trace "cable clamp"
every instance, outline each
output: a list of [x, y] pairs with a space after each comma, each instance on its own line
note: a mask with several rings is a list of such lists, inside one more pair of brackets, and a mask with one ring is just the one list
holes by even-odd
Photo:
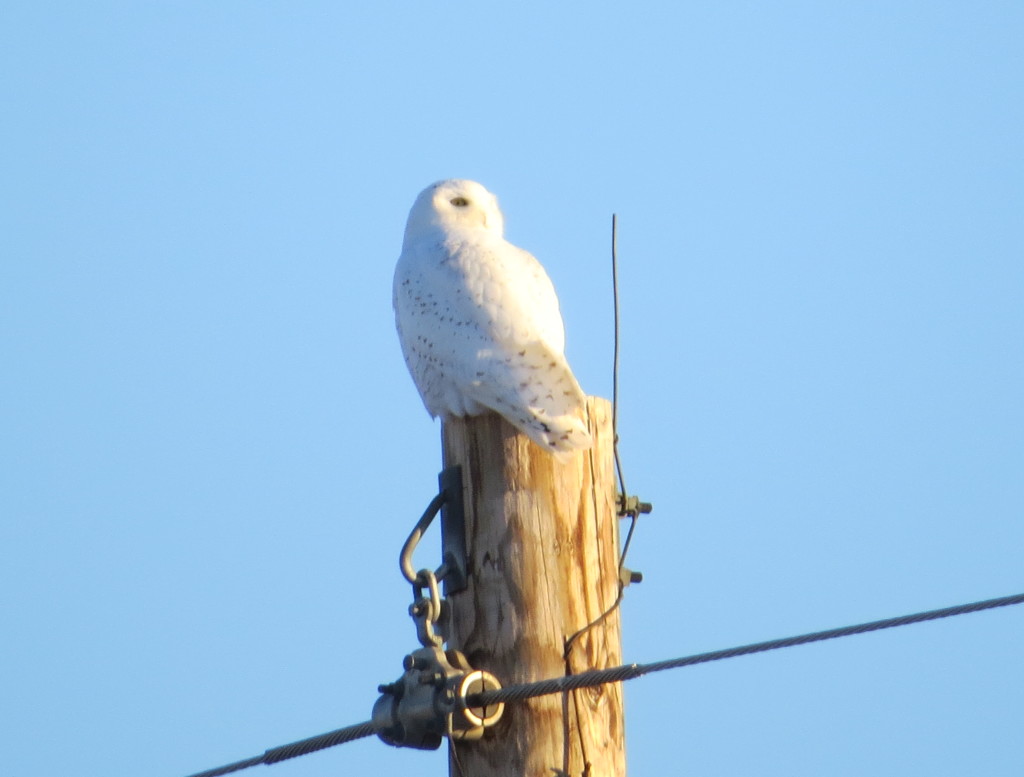
[[406, 656], [403, 663], [406, 672], [394, 683], [379, 686], [380, 696], [373, 708], [372, 721], [380, 739], [393, 746], [432, 750], [438, 748], [444, 736], [456, 740], [470, 741], [481, 739], [485, 730], [498, 722], [504, 712], [504, 704], [470, 706], [467, 702], [468, 697], [502, 688], [499, 682], [489, 671], [473, 670], [462, 652], [434, 646], [421, 648]]

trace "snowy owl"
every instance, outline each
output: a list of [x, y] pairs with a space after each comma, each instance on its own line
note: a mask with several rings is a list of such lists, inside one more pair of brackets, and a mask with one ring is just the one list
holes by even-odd
[[443, 419], [496, 411], [539, 445], [564, 461], [573, 450], [588, 448], [593, 443], [581, 416], [585, 397], [564, 356], [564, 329], [554, 288], [540, 263], [530, 254], [503, 239], [504, 220], [495, 196], [481, 185], [469, 180], [446, 180], [435, 183], [420, 193], [411, 209], [394, 278], [393, 297], [398, 332], [404, 358], [428, 412]]

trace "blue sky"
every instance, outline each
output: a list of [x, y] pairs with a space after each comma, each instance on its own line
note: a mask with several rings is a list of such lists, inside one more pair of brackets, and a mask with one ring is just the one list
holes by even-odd
[[[656, 507], [640, 527], [629, 560], [646, 578], [623, 602], [624, 656], [642, 662], [1024, 591], [1024, 150], [1024, 9], [1019, 3], [896, 3], [363, 3], [8, 3], [0, 31], [0, 611], [0, 737], [9, 774], [184, 775], [368, 718], [378, 683], [394, 679], [415, 638], [396, 553], [435, 488], [440, 440], [404, 370], [393, 328], [389, 286], [407, 212], [419, 190], [439, 177], [473, 177], [500, 196], [509, 238], [541, 258], [559, 289], [572, 367], [589, 394], [611, 395], [610, 213], [618, 213], [623, 312], [620, 429], [628, 486]], [[1020, 775], [1023, 613], [1014, 608], [637, 679], [626, 686], [628, 763], [632, 774], [769, 775]], [[444, 774], [444, 754], [400, 751], [368, 739], [251, 774]]]

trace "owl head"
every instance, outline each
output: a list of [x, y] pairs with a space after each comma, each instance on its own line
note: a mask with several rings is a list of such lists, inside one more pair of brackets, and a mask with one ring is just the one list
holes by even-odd
[[451, 179], [434, 183], [420, 193], [410, 211], [405, 233], [406, 242], [418, 239], [434, 231], [448, 232], [463, 230], [484, 230], [502, 237], [504, 226], [504, 220], [495, 196], [480, 184], [469, 180]]

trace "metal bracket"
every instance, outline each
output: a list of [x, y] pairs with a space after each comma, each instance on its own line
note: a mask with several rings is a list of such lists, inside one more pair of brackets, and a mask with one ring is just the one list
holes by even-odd
[[464, 507], [461, 465], [445, 468], [439, 475], [440, 491], [446, 495], [441, 511], [442, 555], [445, 573], [437, 576], [442, 580], [444, 596], [464, 591], [468, 586], [466, 536], [465, 538], [465, 511]]
[[442, 563], [434, 573], [438, 581], [443, 581], [443, 589], [446, 596], [466, 589], [468, 585], [465, 532], [465, 517], [462, 486], [461, 467], [453, 466], [442, 471], [439, 476], [440, 491], [432, 500], [403, 545], [400, 555], [400, 567], [406, 579], [416, 587], [418, 576], [412, 561], [412, 557], [422, 537], [439, 511], [442, 515], [441, 523], [442, 543]]

